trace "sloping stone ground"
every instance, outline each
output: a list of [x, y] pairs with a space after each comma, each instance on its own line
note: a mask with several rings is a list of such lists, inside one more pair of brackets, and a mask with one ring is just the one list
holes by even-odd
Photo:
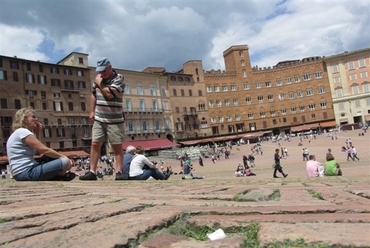
[[[94, 182], [83, 182], [76, 179], [71, 182], [16, 182], [9, 179], [0, 181], [0, 247], [42, 248], [89, 247], [129, 247], [154, 248], [173, 247], [177, 248], [206, 247], [280, 247], [267, 245], [271, 242], [282, 243], [286, 239], [295, 240], [303, 238], [310, 245], [327, 244], [333, 247], [370, 247], [370, 171], [369, 132], [360, 137], [357, 130], [338, 133], [338, 140], [333, 140], [327, 136], [321, 135], [311, 142], [303, 140], [304, 145], [321, 163], [329, 146], [342, 167], [344, 176], [307, 179], [301, 154], [302, 147], [298, 146], [299, 138], [293, 138], [291, 142], [282, 141], [281, 146], [288, 147], [290, 156], [282, 161], [285, 172], [289, 173], [288, 178], [272, 179], [271, 162], [277, 143], [263, 143], [264, 155], [256, 155], [256, 166], [252, 170], [258, 176], [245, 178], [234, 178], [234, 171], [244, 155], [250, 153], [251, 145], [240, 146], [232, 150], [230, 160], [221, 159], [215, 165], [208, 159], [204, 160], [204, 168], [195, 164], [194, 175], [207, 177], [203, 180], [181, 180], [181, 175], [174, 175], [168, 181], [118, 182], [108, 178]], [[199, 241], [191, 238], [167, 233], [167, 229], [185, 223], [200, 227], [204, 226], [221, 228], [226, 232], [227, 238], [215, 241]], [[237, 227], [246, 227], [252, 223], [258, 223], [258, 244], [248, 243], [244, 237], [231, 232]], [[340, 152], [340, 148], [350, 136], [353, 141], [361, 160], [356, 162], [346, 161], [346, 154]], [[179, 162], [164, 159], [176, 171], [180, 171]]]
[[17, 182], [10, 180], [1, 183], [0, 200], [0, 246], [5, 247], [127, 247], [246, 247], [245, 238], [228, 232], [227, 238], [216, 241], [198, 241], [187, 237], [175, 236], [162, 232], [168, 227], [181, 220], [197, 226], [219, 226], [225, 230], [235, 227], [246, 226], [254, 222], [259, 223], [258, 238], [261, 246], [270, 242], [282, 242], [286, 239], [296, 240], [303, 237], [307, 244], [328, 244], [334, 246], [369, 247], [370, 242], [369, 183], [367, 178], [351, 183], [340, 180], [321, 181], [303, 180], [299, 182], [285, 180], [285, 182], [269, 180], [260, 185], [249, 185], [233, 179], [181, 180], [175, 179], [163, 182], [152, 181], [138, 182], [118, 182], [112, 181], [83, 182], [76, 180], [69, 182]]

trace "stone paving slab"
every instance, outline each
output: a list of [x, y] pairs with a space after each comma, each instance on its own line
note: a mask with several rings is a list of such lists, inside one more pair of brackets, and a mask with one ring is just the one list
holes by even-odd
[[[316, 154], [319, 160], [324, 156], [329, 145], [333, 149], [344, 172], [344, 177], [307, 178], [301, 158], [301, 147], [297, 147], [298, 139], [294, 139], [290, 142], [282, 142], [282, 146], [288, 146], [290, 156], [282, 161], [284, 169], [289, 174], [288, 178], [272, 178], [271, 162], [276, 144], [263, 142], [264, 156], [256, 155], [256, 166], [252, 170], [258, 176], [245, 178], [234, 178], [234, 170], [244, 154], [249, 154], [251, 145], [240, 146], [239, 150], [233, 149], [230, 160], [223, 159], [213, 165], [206, 159], [204, 167], [195, 166], [194, 175], [207, 177], [202, 180], [182, 180], [180, 175], [174, 175], [167, 181], [126, 181], [118, 182], [108, 178], [94, 182], [86, 182], [76, 179], [70, 182], [16, 182], [9, 179], [0, 181], [0, 247], [59, 247], [177, 247], [247, 247], [246, 239], [238, 234], [227, 233], [227, 238], [216, 241], [200, 241], [187, 237], [177, 236], [167, 233], [167, 228], [184, 223], [200, 227], [209, 226], [230, 230], [234, 227], [245, 226], [258, 222], [259, 227], [258, 236], [259, 248], [269, 242], [282, 242], [288, 238], [292, 240], [303, 238], [310, 244], [328, 244], [334, 247], [340, 246], [369, 247], [370, 241], [370, 172], [369, 137], [352, 137], [353, 142], [361, 155], [359, 162], [345, 162], [345, 155], [339, 152], [346, 138], [351, 136], [351, 132], [338, 134], [338, 140], [332, 141], [322, 136], [310, 143], [304, 142], [312, 154]], [[175, 170], [179, 170], [179, 161], [166, 161]]]

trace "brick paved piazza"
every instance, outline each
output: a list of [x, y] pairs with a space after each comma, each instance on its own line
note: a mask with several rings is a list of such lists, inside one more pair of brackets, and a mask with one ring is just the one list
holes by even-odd
[[[334, 140], [326, 136], [319, 136], [309, 144], [307, 140], [303, 140], [303, 147], [308, 147], [310, 154], [314, 154], [323, 163], [327, 148], [331, 148], [343, 171], [343, 177], [307, 178], [301, 154], [302, 147], [298, 145], [299, 139], [295, 138], [290, 142], [281, 142], [282, 146], [288, 148], [290, 156], [281, 161], [285, 171], [290, 175], [286, 178], [272, 179], [273, 152], [278, 144], [269, 142], [263, 143], [264, 155], [256, 155], [256, 166], [253, 170], [257, 177], [236, 178], [233, 173], [243, 154], [249, 154], [251, 144], [233, 148], [230, 160], [222, 159], [214, 165], [206, 158], [204, 167], [200, 167], [195, 160], [195, 176], [205, 176], [205, 180], [181, 180], [181, 175], [174, 175], [167, 181], [115, 181], [108, 178], [94, 182], [80, 181], [76, 179], [71, 182], [16, 182], [9, 179], [1, 180], [0, 207], [0, 246], [5, 247], [191, 247], [292, 247], [297, 245], [287, 243], [286, 239], [293, 241], [303, 239], [307, 247], [323, 244], [333, 247], [370, 247], [370, 193], [369, 180], [370, 148], [369, 133], [358, 137], [358, 131], [337, 133], [338, 139]], [[224, 230], [227, 237], [216, 241], [202, 241], [188, 237], [171, 234], [166, 231], [174, 225], [183, 226], [220, 228]], [[349, 136], [358, 152], [361, 161], [346, 161], [346, 154], [339, 150]], [[258, 233], [253, 244], [242, 235], [232, 231], [238, 228], [244, 228], [258, 222]], [[176, 173], [180, 168], [179, 162], [174, 160], [166, 160]], [[286, 246], [277, 244], [286, 242]]]

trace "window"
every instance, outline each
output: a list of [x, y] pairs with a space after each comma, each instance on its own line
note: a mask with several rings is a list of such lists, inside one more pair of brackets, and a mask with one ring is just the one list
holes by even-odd
[[266, 116], [266, 115], [265, 111], [261, 111], [260, 113], [260, 117], [263, 118], [267, 117]]
[[150, 87], [150, 95], [152, 96], [156, 96], [157, 95], [156, 88], [157, 87], [151, 86]]
[[85, 75], [84, 74], [82, 70], [77, 70], [77, 76], [81, 77]]
[[15, 109], [21, 109], [21, 101], [19, 99], [15, 99], [14, 101], [15, 105]]
[[41, 94], [41, 99], [46, 99], [46, 91], [42, 91], [40, 92]]
[[262, 86], [261, 82], [256, 82], [255, 85], [257, 89], [261, 88]]
[[166, 97], [167, 97], [166, 90], [166, 88], [161, 88], [161, 96]]
[[61, 83], [60, 79], [51, 79], [51, 86], [56, 86], [60, 87]]
[[339, 77], [334, 77], [333, 79], [334, 83], [340, 83], [341, 82], [341, 78]]
[[26, 73], [26, 82], [29, 83], [34, 83], [34, 75], [29, 73]]
[[53, 93], [53, 97], [56, 98], [60, 98], [61, 96], [61, 94], [59, 93]]
[[323, 76], [322, 72], [315, 72], [315, 78], [318, 79], [323, 77]]
[[351, 70], [355, 69], [355, 65], [353, 61], [349, 61], [351, 62], [348, 62], [348, 69]]
[[57, 112], [62, 111], [63, 111], [62, 102], [53, 102], [53, 110], [55, 111], [59, 111]]
[[65, 89], [69, 89], [73, 90], [74, 88], [74, 84], [72, 80], [64, 80], [64, 85]]
[[305, 74], [303, 75], [304, 81], [308, 81], [312, 79], [311, 78], [310, 74]]
[[291, 81], [291, 77], [285, 79], [286, 83], [287, 84], [291, 84], [292, 80]]
[[249, 83], [244, 83], [243, 86], [244, 90], [249, 90], [250, 88]]
[[246, 102], [247, 104], [251, 104], [252, 102], [252, 97], [248, 96], [247, 98], [246, 96]]
[[235, 115], [235, 119], [236, 121], [240, 121], [241, 120], [241, 116], [239, 115]]
[[132, 110], [132, 100], [130, 99], [125, 99], [125, 110], [129, 112], [133, 111]]
[[268, 97], [268, 101], [271, 102], [272, 102], [274, 98], [273, 95], [274, 94], [268, 94], [267, 97]]
[[212, 86], [208, 86], [207, 85], [206, 90], [208, 93], [212, 92]]
[[300, 77], [298, 76], [296, 76], [294, 77], [295, 83], [299, 83], [300, 81]]
[[83, 64], [83, 58], [82, 57], [78, 57], [79, 64]]
[[222, 116], [219, 117], [219, 122], [222, 123], [224, 122], [224, 117]]
[[214, 101], [212, 100], [208, 102], [209, 108], [214, 108]]
[[244, 57], [243, 51], [239, 51], [239, 55], [240, 57]]
[[42, 75], [38, 75], [38, 83], [44, 85], [46, 84], [46, 76]]
[[177, 96], [177, 90], [175, 89], [173, 89], [173, 95], [176, 96]]
[[360, 100], [355, 100], [355, 104], [356, 108], [357, 108], [361, 107]]
[[370, 106], [370, 98], [367, 98], [366, 100], [367, 106]]
[[216, 123], [217, 121], [216, 122], [216, 117], [211, 117], [210, 121], [211, 119], [211, 123]]
[[57, 130], [57, 137], [64, 137], [65, 135], [65, 133], [64, 128], [58, 127]]
[[325, 102], [320, 102], [320, 105], [322, 109], [326, 109], [327, 107], [327, 103]]
[[350, 80], [354, 80], [357, 79], [357, 75], [354, 73], [355, 74], [350, 74], [349, 76]]
[[198, 96], [202, 96], [202, 90], [198, 90]]
[[278, 94], [279, 100], [284, 100], [284, 93], [280, 93]]
[[303, 97], [302, 91], [300, 90], [298, 90], [297, 93], [297, 97], [299, 98]]
[[82, 102], [80, 103], [81, 111], [86, 111], [86, 103], [85, 102]]
[[285, 108], [282, 108], [280, 111], [282, 115], [286, 115], [286, 111], [287, 112]]
[[296, 107], [294, 105], [291, 107], [291, 111], [293, 114], [296, 113]]
[[270, 110], [270, 115], [273, 117], [277, 116], [276, 115], [276, 111], [274, 110]]
[[144, 95], [144, 91], [143, 86], [139, 85], [137, 87], [137, 94], [140, 95]]
[[272, 82], [268, 81], [266, 82], [265, 83], [266, 88], [267, 87], [271, 87], [271, 83]]
[[231, 91], [236, 91], [236, 85], [231, 85]]
[[309, 106], [310, 111], [314, 111], [315, 109], [315, 103], [311, 103], [307, 106]]
[[220, 88], [219, 90], [219, 86], [214, 86], [214, 92], [219, 92]]
[[183, 82], [183, 78], [179, 76], [178, 79], [178, 81]]
[[7, 80], [6, 71], [4, 71], [0, 70], [0, 80]]
[[59, 69], [56, 67], [51, 67], [50, 70], [51, 73], [54, 74], [58, 74], [59, 73]]
[[263, 95], [259, 95], [258, 97], [257, 95], [257, 98], [259, 102], [259, 103], [263, 103]]
[[367, 78], [368, 77], [368, 73], [366, 70], [365, 72], [361, 72], [360, 75], [361, 78]]
[[50, 132], [51, 131], [47, 128], [44, 128], [43, 131], [43, 136], [46, 138], [51, 137]]
[[222, 101], [220, 100], [216, 100], [216, 103], [217, 107], [221, 107], [222, 105]]
[[352, 93], [355, 95], [359, 94], [359, 88], [357, 84], [353, 84], [351, 87], [352, 89]]
[[141, 111], [145, 111], [145, 101], [143, 100], [139, 100], [139, 110]]
[[243, 60], [241, 60], [241, 66], [245, 66], [245, 61]]
[[159, 111], [158, 110], [158, 104], [157, 100], [152, 100], [152, 110], [155, 112]]
[[336, 97], [342, 97], [343, 95], [343, 89], [341, 88], [336, 88], [335, 91]]
[[169, 105], [167, 101], [163, 101], [163, 108], [165, 111], [169, 110]]
[[77, 84], [78, 89], [86, 89], [86, 83], [83, 81], [78, 81]]
[[230, 106], [230, 100], [229, 99], [225, 99], [224, 102], [225, 106]]
[[64, 74], [67, 75], [72, 75], [72, 73], [71, 69], [64, 69]]
[[233, 117], [231, 116], [227, 116], [227, 121], [229, 122], [233, 120]]
[[294, 92], [289, 92], [288, 95], [289, 95], [289, 99], [294, 99]]
[[185, 77], [185, 82], [190, 82], [190, 78], [189, 77]]
[[158, 120], [153, 120], [153, 126], [155, 131], [158, 132], [160, 131], [160, 121]]
[[170, 77], [171, 81], [176, 81], [176, 77], [174, 76], [172, 76]]
[[364, 93], [369, 93], [370, 91], [370, 85], [369, 87], [370, 84], [368, 83], [363, 83], [363, 89]]
[[358, 64], [359, 62], [359, 67], [362, 68], [362, 67], [366, 67], [366, 60], [364, 59], [359, 59]]
[[181, 89], [180, 92], [181, 92], [181, 96], [185, 96], [184, 91], [184, 89]]
[[13, 69], [19, 69], [19, 65], [18, 61], [16, 61], [10, 60], [10, 68]]
[[325, 89], [324, 86], [319, 86], [317, 92], [318, 90], [318, 94], [324, 94], [325, 93]]
[[175, 112], [177, 113], [181, 112], [179, 110], [179, 107], [175, 107]]
[[[19, 81], [18, 77], [18, 73], [17, 72], [13, 72], [13, 81], [18, 82]], [[0, 80], [1, 78], [1, 70], [0, 72]]]
[[27, 90], [25, 91], [28, 98], [29, 99], [35, 99], [33, 98], [37, 95], [37, 91], [33, 90]]
[[190, 88], [188, 94], [189, 92], [189, 96], [192, 96], [192, 90]]
[[148, 130], [148, 124], [146, 120], [142, 121], [141, 122], [141, 131], [147, 132]]
[[7, 99], [3, 98], [1, 98], [0, 101], [0, 105], [1, 109], [8, 109]]
[[0, 67], [3, 67], [3, 62], [1, 57], [0, 60]]
[[339, 72], [338, 65], [333, 65], [332, 68], [332, 72], [334, 73], [338, 73]]
[[304, 112], [305, 112], [305, 106], [302, 104], [300, 104], [299, 109], [301, 113]]
[[316, 118], [315, 114], [313, 112], [311, 115], [312, 120], [315, 120]]
[[248, 113], [248, 119], [253, 119], [254, 117], [253, 113]]
[[233, 100], [233, 104], [234, 106], [238, 106], [238, 98], [234, 98]]
[[312, 96], [313, 94], [313, 90], [309, 88], [306, 90], [306, 95], [308, 96]]
[[228, 90], [228, 86], [227, 85], [223, 85], [222, 87], [222, 91], [225, 92], [229, 91]]
[[281, 86], [282, 84], [282, 80], [281, 79], [277, 79], [276, 82], [276, 86]]

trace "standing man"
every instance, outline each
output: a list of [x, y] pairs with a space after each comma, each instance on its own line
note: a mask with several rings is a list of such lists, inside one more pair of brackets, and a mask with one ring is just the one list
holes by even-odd
[[273, 176], [274, 178], [278, 178], [278, 177], [276, 174], [278, 170], [283, 176], [285, 178], [289, 175], [284, 173], [280, 163], [280, 159], [282, 158], [279, 154], [280, 149], [278, 147], [276, 150], [275, 148], [274, 161], [275, 161], [274, 172]]
[[91, 159], [91, 164], [90, 171], [78, 178], [81, 180], [97, 180], [96, 172], [101, 149], [104, 142], [109, 142], [113, 149], [115, 160], [115, 171], [116, 173], [115, 180], [124, 180], [124, 178], [121, 170], [122, 166], [123, 154], [122, 148], [124, 124], [124, 119], [122, 101], [125, 84], [124, 83], [124, 77], [114, 71], [108, 58], [98, 58], [96, 70], [98, 74], [93, 85], [93, 89], [90, 102], [91, 107], [89, 119], [93, 122], [92, 132]]

